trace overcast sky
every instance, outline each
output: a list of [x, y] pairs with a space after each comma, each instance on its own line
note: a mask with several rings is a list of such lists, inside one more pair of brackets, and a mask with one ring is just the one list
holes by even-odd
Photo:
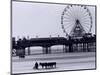
[[[25, 36], [25, 37], [29, 36], [32, 37], [36, 37], [37, 34], [40, 37], [49, 37], [49, 35], [53, 36], [54, 37], [58, 35], [63, 36], [61, 37], [65, 37], [65, 33], [64, 35], [62, 28], [61, 27], [61, 15], [64, 9], [67, 5], [53, 4], [36, 3], [24, 2], [15, 2], [15, 0], [12, 4], [12, 36], [15, 37], [19, 37], [17, 36], [21, 37]], [[95, 7], [91, 7], [89, 6], [88, 8], [90, 11], [92, 15], [93, 24], [92, 27], [92, 31], [91, 31], [94, 35], [95, 31]]]

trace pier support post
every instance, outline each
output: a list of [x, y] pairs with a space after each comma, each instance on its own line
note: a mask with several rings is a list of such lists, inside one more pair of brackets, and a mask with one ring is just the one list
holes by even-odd
[[31, 53], [30, 51], [30, 47], [28, 47], [28, 55], [32, 54]]
[[47, 46], [45, 50], [46, 54], [48, 54], [49, 50], [48, 52], [48, 48]]
[[87, 52], [89, 52], [88, 44], [89, 45], [87, 42]]
[[69, 44], [69, 52], [73, 52], [72, 44]]
[[43, 46], [43, 51], [42, 51], [44, 55], [45, 53], [45, 48]]
[[63, 45], [63, 54], [65, 51], [65, 45]]
[[51, 53], [51, 47], [48, 47], [49, 51], [50, 55]]
[[67, 50], [67, 46], [65, 44], [65, 53], [69, 52]]

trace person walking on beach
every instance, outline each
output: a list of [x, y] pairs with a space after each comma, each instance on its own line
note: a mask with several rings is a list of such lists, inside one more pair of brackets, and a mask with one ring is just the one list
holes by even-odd
[[34, 68], [35, 66], [35, 69], [38, 69], [38, 63], [36, 61]]

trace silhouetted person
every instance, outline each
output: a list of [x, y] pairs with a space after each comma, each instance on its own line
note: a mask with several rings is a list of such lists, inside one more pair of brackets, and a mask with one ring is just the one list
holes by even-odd
[[35, 69], [38, 69], [38, 63], [36, 61], [35, 65]]

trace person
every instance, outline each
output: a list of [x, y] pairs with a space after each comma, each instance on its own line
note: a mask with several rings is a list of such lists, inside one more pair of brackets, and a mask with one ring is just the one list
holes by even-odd
[[35, 69], [38, 69], [38, 63], [36, 61], [35, 65]]

